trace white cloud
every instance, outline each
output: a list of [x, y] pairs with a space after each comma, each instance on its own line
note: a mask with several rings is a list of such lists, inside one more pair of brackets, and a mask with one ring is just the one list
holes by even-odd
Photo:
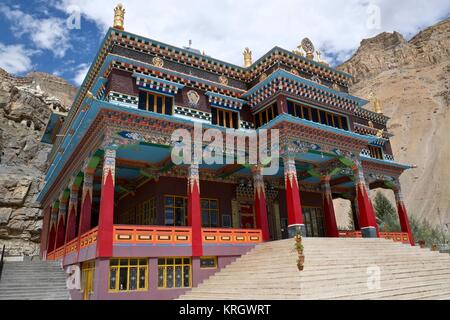
[[22, 45], [5, 45], [2, 43], [0, 43], [0, 67], [10, 73], [14, 74], [23, 73], [31, 70], [33, 66], [32, 61], [30, 57], [33, 53], [33, 51], [25, 49]]
[[[326, 50], [326, 56], [341, 61], [351, 55], [362, 39], [371, 37], [383, 31], [398, 31], [408, 36], [448, 15], [450, 11], [450, 2], [446, 0], [400, 0], [396, 1], [384, 0], [317, 0], [313, 1], [301, 0], [281, 0], [273, 1], [251, 0], [225, 0], [221, 1], [199, 0], [184, 1], [178, 0], [154, 1], [144, 3], [140, 0], [123, 0], [126, 11], [125, 30], [178, 46], [188, 45], [189, 38], [193, 40], [193, 46], [216, 58], [240, 65], [242, 64], [242, 50], [247, 46], [253, 50], [254, 61], [276, 45], [289, 49], [294, 49], [304, 37], [310, 37], [319, 49]], [[60, 0], [58, 7], [63, 9], [72, 6], [78, 6], [86, 19], [93, 20], [104, 32], [112, 24], [114, 3], [109, 0]], [[370, 17], [366, 10], [371, 2], [381, 8], [381, 29], [368, 29], [367, 22]]]
[[59, 58], [64, 57], [66, 51], [70, 48], [69, 37], [69, 30], [67, 29], [65, 20], [54, 17], [39, 19], [31, 15], [25, 13], [18, 8], [11, 8], [3, 4], [0, 6], [0, 10], [3, 14], [11, 23], [11, 29], [15, 36], [20, 37], [26, 34], [37, 48], [52, 51], [55, 56]]
[[78, 86], [81, 86], [90, 67], [90, 64], [82, 63], [76, 68], [75, 73], [73, 80]]

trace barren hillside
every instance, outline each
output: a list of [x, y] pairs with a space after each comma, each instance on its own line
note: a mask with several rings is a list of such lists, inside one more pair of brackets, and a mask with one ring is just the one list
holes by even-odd
[[[389, 129], [395, 136], [392, 141], [395, 158], [398, 162], [417, 165], [419, 167], [405, 172], [401, 180], [406, 203], [410, 214], [419, 217], [425, 217], [434, 223], [450, 222], [450, 19], [447, 19], [419, 33], [408, 42], [398, 33], [383, 33], [373, 38], [362, 41], [360, 47], [352, 58], [338, 68], [342, 70], [351, 73], [355, 76], [355, 82], [351, 88], [351, 93], [367, 98], [371, 90], [380, 98], [386, 115], [390, 117]], [[341, 225], [345, 225], [347, 207], [338, 202]], [[392, 192], [385, 193], [393, 200]]]

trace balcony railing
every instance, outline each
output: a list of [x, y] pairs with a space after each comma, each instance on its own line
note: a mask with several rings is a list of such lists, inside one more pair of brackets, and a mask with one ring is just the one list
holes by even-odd
[[203, 244], [225, 244], [256, 244], [262, 242], [262, 234], [261, 230], [249, 229], [230, 229], [208, 228], [202, 228], [202, 234]]
[[[138, 245], [140, 244], [155, 245], [191, 246], [192, 242], [192, 231], [191, 227], [144, 226], [115, 225], [113, 231], [113, 244], [118, 245]], [[253, 229], [231, 229], [209, 228], [203, 228], [202, 233], [203, 245], [250, 245], [262, 242], [262, 235], [261, 230]], [[61, 247], [51, 252], [47, 256], [47, 260], [57, 260], [62, 258], [66, 255], [77, 252], [97, 243], [98, 228], [94, 228], [80, 237], [73, 240]]]
[[187, 245], [191, 245], [192, 232], [190, 227], [176, 227], [154, 226], [134, 226], [116, 225], [114, 227], [113, 244], [152, 244], [156, 245], [158, 244]]
[[[411, 243], [410, 242], [408, 233], [400, 232], [380, 232], [380, 238], [382, 238], [392, 240], [395, 242], [401, 242], [407, 244]], [[344, 238], [361, 238], [363, 234], [359, 231], [355, 231], [351, 230], [353, 231], [339, 231], [339, 237]]]
[[98, 227], [97, 227], [82, 235], [80, 241], [80, 250], [81, 250], [90, 246], [96, 244], [97, 240]]

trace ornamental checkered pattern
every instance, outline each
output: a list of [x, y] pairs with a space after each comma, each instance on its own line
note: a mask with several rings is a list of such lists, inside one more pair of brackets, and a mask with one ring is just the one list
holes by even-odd
[[240, 101], [228, 98], [229, 97], [224, 96], [220, 96], [212, 94], [208, 94], [208, 99], [211, 104], [217, 106], [221, 107], [220, 106], [241, 110], [243, 105], [246, 101]]
[[203, 120], [205, 120], [210, 122], [212, 117], [210, 113], [204, 112], [201, 111], [188, 108], [185, 107], [175, 106], [174, 111], [174, 113], [179, 115], [186, 116]]
[[254, 129], [255, 127], [256, 126], [252, 123], [247, 121], [243, 121], [243, 119], [240, 123], [240, 128], [245, 129]]
[[129, 104], [135, 106], [139, 105], [138, 104], [138, 98], [137, 96], [133, 96], [120, 93], [114, 91], [110, 91], [108, 95], [108, 101], [111, 102], [117, 102], [121, 104]]
[[157, 91], [171, 94], [175, 95], [178, 91], [178, 87], [175, 86], [167, 83], [161, 82], [157, 80], [145, 78], [138, 75], [136, 77], [136, 85], [140, 87], [146, 88]]
[[367, 120], [370, 120], [376, 123], [383, 124], [381, 125], [386, 125], [389, 119], [388, 117], [381, 114], [379, 114], [364, 108], [356, 108], [355, 112], [355, 116], [357, 116]]

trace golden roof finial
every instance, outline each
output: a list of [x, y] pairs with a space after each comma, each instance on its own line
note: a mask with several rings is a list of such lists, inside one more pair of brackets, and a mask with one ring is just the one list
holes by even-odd
[[379, 114], [383, 114], [383, 111], [380, 100], [376, 96], [374, 92], [370, 92], [369, 94], [369, 98], [373, 107], [374, 112], [378, 113]]
[[122, 4], [120, 2], [114, 9], [114, 18], [113, 27], [120, 30], [124, 30], [124, 23], [125, 9], [124, 9]]
[[244, 57], [244, 66], [247, 68], [251, 66], [253, 62], [252, 61], [252, 51], [247, 47], [246, 47], [243, 53]]

